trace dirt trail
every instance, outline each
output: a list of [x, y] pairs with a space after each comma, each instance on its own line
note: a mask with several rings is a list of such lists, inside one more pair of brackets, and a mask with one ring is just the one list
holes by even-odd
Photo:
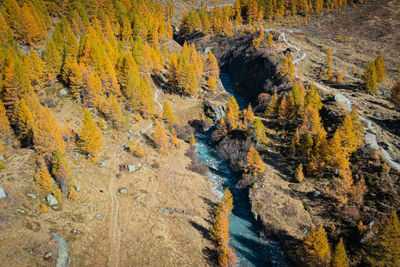
[[[110, 229], [110, 233], [111, 251], [109, 256], [108, 267], [116, 267], [119, 265], [121, 236], [121, 232], [119, 228], [119, 200], [116, 194], [117, 191], [115, 181], [115, 175], [111, 175], [111, 177], [108, 188], [108, 192], [111, 198], [111, 216], [110, 223], [111, 221]], [[119, 167], [119, 158], [121, 153], [116, 155], [115, 159], [118, 169]]]
[[[400, 164], [394, 161], [394, 160], [387, 150], [386, 150], [378, 144], [377, 139], [375, 132], [376, 132], [376, 128], [373, 124], [371, 120], [365, 118], [359, 115], [361, 121], [363, 121], [368, 125], [364, 129], [365, 133], [365, 137], [364, 139], [366, 144], [373, 148], [381, 151], [384, 157], [389, 164], [395, 169], [400, 170]], [[297, 47], [291, 44], [286, 38], [285, 33], [279, 29], [277, 30], [280, 34], [280, 37], [289, 47], [294, 48], [297, 52], [303, 54], [298, 58], [293, 60], [293, 64], [296, 65], [304, 59], [306, 58], [307, 54]], [[319, 83], [307, 78], [301, 77], [297, 74], [295, 76], [303, 81], [309, 82], [313, 82], [315, 86], [321, 90], [336, 94], [336, 92], [332, 89]], [[344, 96], [350, 111], [353, 105], [351, 100], [345, 95]], [[267, 32], [274, 29], [263, 29]]]

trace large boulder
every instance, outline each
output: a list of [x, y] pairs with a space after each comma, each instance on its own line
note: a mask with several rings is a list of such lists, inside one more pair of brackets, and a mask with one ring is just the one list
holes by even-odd
[[0, 199], [8, 197], [7, 196], [7, 194], [1, 186], [0, 188]]
[[57, 200], [54, 196], [50, 194], [51, 195], [46, 196], [46, 198], [45, 198], [49, 205], [52, 206], [58, 205], [58, 201]]
[[226, 111], [225, 105], [221, 104], [213, 103], [209, 101], [204, 101], [203, 104], [204, 113], [209, 117], [215, 122], [220, 121], [224, 116], [225, 118], [226, 114], [225, 109]]

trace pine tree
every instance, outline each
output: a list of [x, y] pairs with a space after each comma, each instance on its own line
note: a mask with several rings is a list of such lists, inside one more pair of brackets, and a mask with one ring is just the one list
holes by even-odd
[[362, 81], [363, 79], [365, 89], [371, 93], [376, 94], [377, 92], [377, 79], [378, 77], [376, 69], [374, 62], [369, 62], [362, 76]]
[[97, 156], [102, 146], [102, 134], [100, 130], [97, 126], [89, 110], [85, 109], [82, 127], [79, 132], [79, 139], [78, 144], [82, 151], [86, 154], [90, 161], [97, 161]]
[[331, 266], [334, 267], [348, 267], [350, 266], [348, 260], [342, 237], [340, 240], [338, 244], [336, 245], [334, 254], [332, 259]]
[[299, 128], [300, 135], [301, 134], [303, 134], [308, 133], [312, 135], [316, 135], [321, 127], [321, 118], [318, 111], [313, 106], [309, 105], [305, 109], [302, 115], [302, 122]]
[[338, 203], [338, 207], [345, 207], [351, 199], [351, 197], [354, 191], [354, 181], [352, 177], [351, 172], [349, 168], [340, 168], [339, 166], [339, 177], [337, 180], [336, 184], [335, 197]]
[[162, 119], [167, 123], [170, 125], [172, 125], [174, 122], [174, 117], [168, 101], [165, 101], [163, 106], [163, 110]]
[[276, 92], [274, 92], [273, 96], [272, 96], [267, 108], [265, 112], [265, 116], [268, 118], [269, 117], [276, 117], [278, 114], [278, 97]]
[[376, 60], [375, 59], [375, 64], [377, 75], [377, 82], [382, 82], [386, 81], [387, 71], [385, 64], [385, 61], [383, 56], [381, 55], [380, 54]]
[[293, 99], [293, 101], [298, 111], [301, 110], [304, 105], [304, 103], [306, 92], [301, 82], [296, 82], [292, 87], [291, 92]]
[[294, 77], [295, 73], [295, 69], [292, 60], [291, 55], [287, 55], [284, 60], [283, 66], [281, 68], [280, 72], [281, 76], [286, 76], [290, 79]]
[[51, 177], [45, 164], [43, 159], [41, 159], [38, 164], [39, 166], [34, 178], [35, 178], [36, 183], [42, 187], [42, 189], [43, 189], [49, 192], [51, 191], [52, 183]]
[[160, 121], [157, 121], [156, 124], [156, 128], [154, 133], [153, 136], [154, 143], [156, 144], [157, 150], [159, 153], [163, 155], [167, 155], [168, 153], [168, 139], [166, 134], [164, 130]]
[[248, 152], [247, 157], [247, 162], [245, 166], [245, 171], [251, 175], [255, 177], [258, 177], [258, 175], [264, 172], [264, 163], [261, 158], [259, 154], [255, 148], [253, 147], [255, 146], [251, 146]]
[[255, 120], [254, 127], [256, 138], [257, 143], [263, 146], [267, 144], [268, 142], [266, 135], [265, 130], [264, 124], [262, 122], [260, 118], [256, 118]]
[[328, 164], [329, 167], [335, 169], [349, 169], [349, 162], [348, 158], [349, 156], [344, 149], [341, 144], [341, 140], [339, 132], [337, 131], [330, 140], [329, 143], [329, 152], [327, 156], [327, 160]]
[[303, 168], [302, 164], [299, 164], [298, 168], [296, 170], [295, 176], [295, 180], [300, 183], [304, 179]]
[[342, 123], [337, 130], [340, 136], [341, 144], [344, 149], [350, 154], [353, 153], [356, 149], [362, 145], [362, 139], [360, 139], [356, 129], [354, 127], [352, 121], [351, 115], [347, 114], [344, 119]]
[[227, 105], [226, 112], [226, 121], [229, 128], [230, 129], [234, 129], [238, 127], [239, 121], [239, 107], [234, 96], [231, 96]]
[[74, 97], [79, 102], [81, 98], [81, 94], [83, 86], [83, 80], [82, 73], [78, 64], [76, 61], [73, 61], [69, 70], [69, 78], [68, 76], [69, 86], [71, 91]]
[[16, 121], [17, 117], [17, 111], [19, 104], [19, 99], [18, 92], [20, 88], [18, 79], [16, 73], [16, 64], [18, 59], [14, 53], [12, 53], [6, 57], [5, 66], [4, 68], [2, 85], [3, 103], [6, 109], [6, 113], [12, 125]]
[[400, 227], [399, 222], [396, 211], [394, 209], [381, 227], [376, 237], [372, 242], [368, 251], [367, 258], [369, 262], [372, 266], [400, 266]]
[[62, 57], [57, 48], [55, 43], [53, 39], [51, 39], [46, 42], [46, 46], [44, 54], [44, 58], [45, 66], [49, 82], [52, 83], [60, 72], [62, 61]]
[[304, 266], [315, 266], [322, 267], [329, 266], [330, 261], [331, 257], [330, 247], [328, 242], [326, 233], [323, 227], [319, 226], [318, 228], [313, 227], [306, 237], [299, 249], [299, 255], [301, 255]]
[[22, 18], [24, 22], [22, 25], [23, 25], [23, 30], [22, 34], [23, 36], [23, 40], [27, 42], [30, 45], [34, 45], [39, 44], [42, 38], [42, 35], [41, 30], [38, 25], [34, 16], [34, 10], [28, 6], [29, 5], [25, 3], [21, 8], [21, 12]]
[[46, 107], [41, 108], [36, 117], [33, 129], [33, 141], [35, 149], [39, 155], [48, 155], [54, 151], [58, 149], [64, 152], [64, 144], [59, 128], [55, 119], [51, 111]]

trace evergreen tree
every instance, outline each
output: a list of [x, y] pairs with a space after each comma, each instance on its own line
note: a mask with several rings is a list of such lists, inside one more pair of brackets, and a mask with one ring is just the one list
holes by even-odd
[[256, 149], [252, 146], [251, 146], [248, 152], [247, 157], [247, 162], [245, 166], [245, 171], [254, 177], [258, 177], [258, 175], [264, 172], [264, 163], [261, 158], [259, 154]]
[[329, 265], [331, 257], [330, 247], [328, 242], [326, 233], [323, 227], [319, 226], [318, 228], [313, 227], [309, 233], [308, 233], [299, 249], [299, 254], [302, 258], [302, 263], [303, 261], [304, 266], [315, 266], [324, 267]]
[[340, 240], [338, 244], [336, 245], [334, 254], [332, 259], [331, 266], [334, 267], [348, 267], [350, 266], [348, 260], [342, 237]]
[[90, 161], [97, 161], [97, 156], [102, 146], [102, 134], [100, 130], [97, 126], [89, 110], [85, 109], [82, 127], [79, 132], [79, 139], [78, 144], [82, 151], [86, 154]]
[[381, 227], [376, 237], [372, 242], [368, 251], [367, 258], [369, 262], [372, 266], [400, 266], [400, 227], [399, 222], [396, 211], [393, 210], [389, 216]]

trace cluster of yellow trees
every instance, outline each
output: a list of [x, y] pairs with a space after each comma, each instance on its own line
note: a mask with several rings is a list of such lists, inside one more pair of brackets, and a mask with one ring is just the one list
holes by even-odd
[[[344, 267], [350, 266], [350, 264], [342, 237], [338, 242], [332, 255], [326, 232], [322, 226], [317, 227], [313, 227], [307, 235], [298, 250], [298, 255], [303, 266], [321, 266]], [[368, 242], [366, 251], [364, 252], [366, 260], [371, 266], [398, 266], [400, 263], [400, 226], [396, 211], [392, 211], [386, 219], [384, 219], [383, 223], [375, 237]]]
[[220, 202], [219, 205], [215, 207], [215, 220], [212, 229], [210, 233], [211, 238], [214, 240], [218, 247], [218, 262], [220, 266], [227, 267], [231, 267], [235, 265], [236, 261], [236, 257], [233, 252], [228, 246], [229, 236], [229, 225], [228, 214], [232, 211], [233, 207], [233, 198], [231, 192], [227, 188], [223, 198]]

